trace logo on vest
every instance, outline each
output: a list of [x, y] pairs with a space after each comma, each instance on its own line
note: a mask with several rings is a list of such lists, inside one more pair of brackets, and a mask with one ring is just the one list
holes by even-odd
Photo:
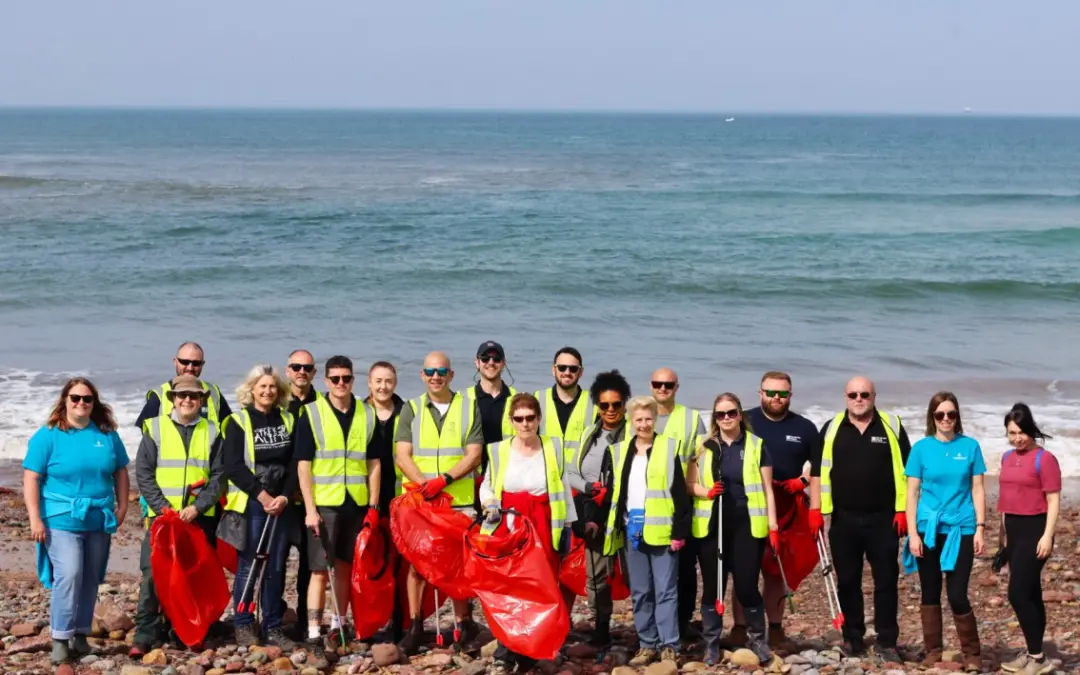
[[873, 443], [886, 444], [889, 443], [887, 437], [881, 436], [871, 436], [870, 440], [872, 444]]

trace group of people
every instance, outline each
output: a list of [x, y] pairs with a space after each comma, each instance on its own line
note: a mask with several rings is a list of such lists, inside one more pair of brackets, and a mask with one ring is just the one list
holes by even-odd
[[[979, 634], [967, 590], [974, 557], [986, 546], [985, 464], [978, 441], [965, 435], [956, 396], [942, 391], [929, 400], [924, 437], [912, 446], [902, 420], [877, 408], [874, 384], [862, 376], [846, 383], [846, 407], [820, 428], [790, 409], [793, 383], [786, 372], [768, 372], [760, 380], [760, 405], [748, 410], [734, 393], [717, 395], [707, 418], [678, 402], [679, 377], [666, 367], [652, 373], [649, 394], [636, 396], [620, 371], [601, 372], [583, 389], [583, 356], [571, 346], [556, 351], [552, 366], [553, 385], [534, 394], [520, 393], [502, 379], [508, 360], [501, 344], [486, 341], [476, 350], [476, 385], [454, 391], [451, 361], [442, 351], [428, 354], [419, 373], [425, 392], [408, 402], [397, 396], [398, 370], [385, 360], [369, 366], [367, 397], [356, 398], [353, 362], [335, 355], [323, 364], [326, 394], [312, 387], [319, 369], [311, 352], [299, 348], [288, 356], [283, 378], [273, 365], [256, 365], [236, 390], [236, 413], [216, 385], [200, 378], [206, 361], [201, 346], [188, 342], [174, 356], [175, 376], [150, 392], [136, 424], [142, 429], [135, 474], [147, 525], [133, 656], [171, 640], [150, 573], [150, 522], [169, 510], [240, 552], [233, 597], [239, 602], [257, 557], [267, 561], [260, 592], [261, 626], [250, 612], [234, 612], [235, 638], [242, 646], [261, 641], [289, 650], [301, 639], [322, 648], [328, 581], [335, 594], [329, 636], [337, 636], [349, 604], [354, 545], [359, 532], [388, 518], [393, 497], [411, 489], [430, 499], [446, 494], [454, 508], [477, 515], [489, 527], [523, 517], [535, 527], [556, 573], [574, 535], [585, 547], [587, 596], [596, 622], [590, 641], [601, 649], [611, 642], [612, 580], [619, 565], [629, 581], [639, 648], [630, 665], [677, 658], [682, 644], [702, 639], [706, 664], [719, 661], [722, 647], [747, 646], [764, 661], [787, 640], [782, 625], [786, 582], [762, 567], [767, 550], [778, 555], [799, 502], [814, 536], [827, 536], [835, 568], [845, 654], [865, 654], [862, 573], [865, 560], [872, 570], [876, 653], [884, 661], [898, 662], [898, 582], [902, 539], [904, 567], [920, 574], [925, 664], [942, 660], [942, 585], [946, 590], [967, 670], [981, 670]], [[85, 653], [97, 589], [107, 565], [110, 535], [125, 518], [128, 506], [128, 460], [112, 411], [86, 378], [73, 378], [63, 388], [45, 426], [31, 438], [24, 464], [24, 494], [44, 580], [52, 584], [51, 621], [54, 663]], [[1028, 648], [1003, 670], [1031, 675], [1053, 670], [1041, 650], [1046, 618], [1039, 574], [1051, 552], [1060, 502], [1061, 472], [1027, 406], [1019, 402], [1003, 418], [1010, 446], [1000, 468], [1001, 558], [1010, 570], [1008, 594]], [[407, 655], [423, 646], [424, 577], [409, 569], [405, 606], [397, 607], [388, 630]], [[284, 631], [285, 562], [292, 547], [299, 549], [297, 634]], [[468, 644], [480, 633], [469, 601], [453, 602], [459, 643]], [[729, 577], [733, 580], [733, 629], [721, 640], [723, 601]], [[501, 647], [494, 657], [496, 672], [529, 665], [528, 660]], [[700, 607], [700, 631], [691, 620]]]

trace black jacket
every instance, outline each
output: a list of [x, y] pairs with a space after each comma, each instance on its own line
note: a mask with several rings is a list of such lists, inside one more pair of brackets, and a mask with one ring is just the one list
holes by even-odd
[[[670, 489], [674, 506], [672, 533], [672, 540], [685, 540], [690, 537], [693, 513], [692, 501], [688, 492], [681, 462], [676, 458], [674, 465], [674, 473]], [[602, 471], [604, 483], [608, 490], [603, 506], [598, 508], [594, 516], [602, 520], [591, 520], [605, 527], [612, 507], [612, 496], [614, 492], [614, 463], [610, 447], [605, 453]], [[616, 511], [615, 526], [618, 531], [625, 531], [626, 503], [632, 462], [625, 460], [620, 478], [620, 501], [614, 505]], [[636, 437], [631, 439], [626, 452], [636, 452]], [[652, 445], [645, 453], [651, 459]]]

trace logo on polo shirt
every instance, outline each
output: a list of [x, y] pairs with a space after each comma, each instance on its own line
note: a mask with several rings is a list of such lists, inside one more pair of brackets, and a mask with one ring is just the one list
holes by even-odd
[[802, 443], [802, 440], [800, 436], [786, 435], [786, 441], [790, 443]]
[[887, 437], [881, 436], [871, 436], [870, 440], [872, 444], [873, 443], [887, 444], [888, 442]]

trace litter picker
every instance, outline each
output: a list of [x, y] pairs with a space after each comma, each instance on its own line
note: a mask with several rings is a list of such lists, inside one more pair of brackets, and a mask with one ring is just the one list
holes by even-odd
[[[789, 611], [793, 613], [795, 612], [795, 605], [793, 599], [793, 593], [787, 581], [785, 572], [779, 550], [773, 552], [778, 565], [783, 586], [785, 597], [788, 601]], [[779, 601], [782, 605], [783, 600]]]
[[256, 549], [254, 558], [239, 601], [236, 607], [237, 613], [255, 613], [258, 605], [257, 598], [261, 590], [262, 584], [269, 561], [269, 554], [277, 524], [278, 518], [274, 516], [269, 516], [264, 523]]
[[725, 611], [724, 599], [725, 595], [723, 586], [724, 576], [723, 528], [723, 496], [721, 494], [717, 504], [717, 556], [718, 560], [717, 569], [717, 598], [715, 602], [715, 608], [718, 615], [722, 618]]
[[839, 604], [838, 589], [833, 567], [828, 548], [820, 532], [815, 537], [825, 589], [834, 628], [840, 630], [844, 624], [844, 616]]
[[317, 536], [321, 543], [327, 559], [328, 577], [330, 587], [332, 607], [335, 615], [342, 646], [346, 646], [347, 642], [344, 630], [344, 618], [341, 614], [336, 594], [335, 573], [335, 563], [333, 553], [328, 541], [328, 537]]

